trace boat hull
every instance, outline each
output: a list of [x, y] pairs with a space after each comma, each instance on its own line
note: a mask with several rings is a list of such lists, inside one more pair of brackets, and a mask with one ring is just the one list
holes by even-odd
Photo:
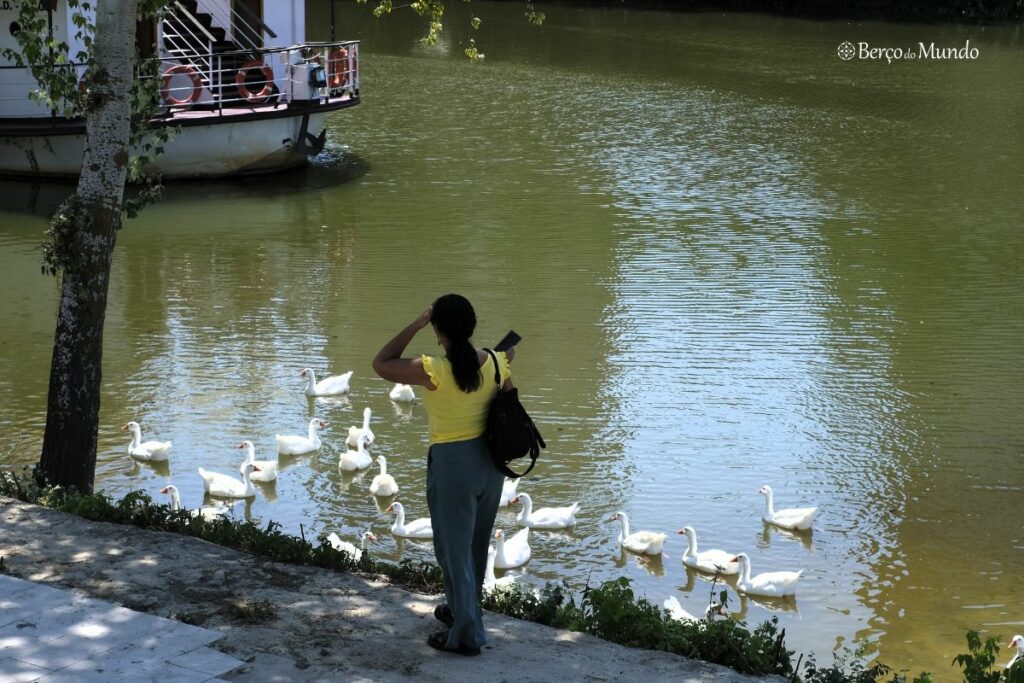
[[[280, 110], [269, 116], [207, 116], [175, 121], [168, 124], [175, 132], [160, 154], [145, 170], [168, 178], [201, 178], [274, 172], [304, 163], [310, 154], [319, 151], [318, 140], [322, 145], [327, 111]], [[24, 127], [6, 132], [0, 127], [0, 174], [35, 177], [76, 177], [80, 174], [85, 142], [84, 123], [59, 126]]]

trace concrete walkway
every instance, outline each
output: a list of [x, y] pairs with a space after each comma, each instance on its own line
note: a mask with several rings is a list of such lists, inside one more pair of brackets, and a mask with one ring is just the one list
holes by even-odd
[[[415, 594], [374, 578], [272, 562], [194, 538], [87, 520], [0, 496], [0, 552], [7, 574], [40, 583], [39, 593], [0, 595], [0, 619], [3, 623], [0, 680], [81, 681], [199, 681], [220, 678], [238, 683], [309, 682], [437, 682], [470, 681], [507, 682], [630, 681], [686, 683], [725, 683], [782, 682], [781, 678], [756, 679], [722, 667], [666, 653], [627, 648], [583, 634], [559, 630], [490, 613], [484, 615], [489, 643], [480, 657], [462, 657], [431, 650], [424, 640], [441, 627], [431, 616], [438, 597]], [[240, 605], [268, 605], [260, 615], [238, 610]], [[200, 629], [159, 618], [174, 615], [205, 628]], [[61, 606], [67, 611], [44, 620], [37, 617]], [[6, 581], [2, 584], [7, 592], [26, 583]], [[199, 650], [217, 639], [214, 652]], [[57, 666], [76, 667], [49, 674]]]
[[205, 646], [224, 637], [220, 633], [135, 611], [66, 591], [7, 576], [0, 575], [0, 683], [72, 683], [91, 683], [153, 680], [182, 682], [221, 681], [217, 676], [244, 665], [238, 660]]

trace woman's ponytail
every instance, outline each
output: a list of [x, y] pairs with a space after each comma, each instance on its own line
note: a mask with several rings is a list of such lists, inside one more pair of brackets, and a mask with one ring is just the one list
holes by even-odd
[[437, 331], [444, 335], [448, 341], [448, 346], [446, 356], [450, 362], [456, 383], [463, 392], [468, 393], [475, 391], [481, 386], [480, 364], [476, 350], [470, 341], [476, 325], [475, 311], [469, 301], [464, 297], [454, 294], [440, 296], [433, 304], [431, 322]]
[[447, 357], [451, 364], [453, 373], [456, 383], [463, 392], [469, 393], [479, 388], [481, 384], [480, 364], [476, 350], [468, 339], [453, 340], [449, 338], [449, 346], [447, 352]]

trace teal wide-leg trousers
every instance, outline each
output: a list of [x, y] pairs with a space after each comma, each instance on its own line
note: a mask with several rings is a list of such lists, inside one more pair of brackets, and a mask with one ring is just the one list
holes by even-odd
[[461, 645], [468, 647], [482, 647], [486, 642], [480, 604], [489, 543], [500, 499], [504, 478], [492, 462], [484, 441], [482, 437], [471, 440], [431, 445], [428, 454], [427, 496], [433, 531], [433, 542], [436, 558], [442, 570], [447, 602], [454, 616], [454, 624], [449, 632], [446, 647], [455, 650]]

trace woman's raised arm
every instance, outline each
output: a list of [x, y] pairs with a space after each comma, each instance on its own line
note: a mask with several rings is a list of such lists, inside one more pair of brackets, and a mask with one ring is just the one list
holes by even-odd
[[419, 331], [431, 322], [432, 308], [428, 307], [423, 313], [390, 340], [378, 353], [372, 363], [373, 369], [381, 378], [398, 383], [421, 385], [431, 389], [435, 388], [423, 366], [420, 358], [410, 359], [401, 357], [407, 346]]

